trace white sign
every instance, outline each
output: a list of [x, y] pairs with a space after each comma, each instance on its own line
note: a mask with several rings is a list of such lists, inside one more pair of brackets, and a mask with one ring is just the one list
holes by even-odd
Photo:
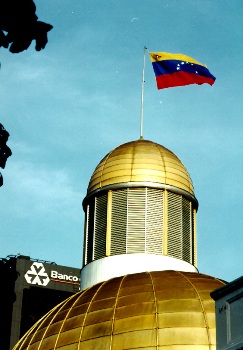
[[62, 280], [64, 280], [74, 282], [78, 282], [79, 280], [80, 279], [76, 276], [69, 275], [65, 274], [61, 274], [56, 271], [52, 270], [51, 273], [51, 278]]
[[51, 281], [68, 283], [75, 284], [79, 284], [80, 279], [76, 276], [64, 274], [59, 273], [58, 271], [52, 270], [49, 277], [45, 269], [43, 263], [38, 262], [34, 262], [24, 276], [28, 284], [35, 284], [43, 286], [47, 286], [47, 284]]

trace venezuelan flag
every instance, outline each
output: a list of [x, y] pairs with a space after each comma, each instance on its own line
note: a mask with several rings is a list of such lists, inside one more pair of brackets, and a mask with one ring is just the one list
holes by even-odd
[[183, 86], [192, 84], [196, 84], [200, 85], [206, 83], [213, 85], [216, 79], [209, 71], [205, 65], [188, 56], [181, 54], [174, 54], [163, 52], [150, 52], [150, 56], [155, 74], [158, 89], [160, 89], [178, 86]]

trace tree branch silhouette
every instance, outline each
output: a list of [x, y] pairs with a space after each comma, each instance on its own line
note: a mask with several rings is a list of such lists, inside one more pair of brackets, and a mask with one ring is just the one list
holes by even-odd
[[33, 0], [0, 0], [0, 47], [8, 48], [11, 53], [18, 53], [28, 49], [34, 39], [36, 43], [35, 48], [38, 51], [44, 49], [48, 41], [47, 34], [54, 26], [38, 20], [36, 13], [36, 6]]

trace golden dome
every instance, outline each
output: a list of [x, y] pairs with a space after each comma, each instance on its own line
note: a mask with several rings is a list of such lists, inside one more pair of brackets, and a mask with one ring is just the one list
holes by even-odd
[[155, 184], [163, 184], [173, 186], [184, 190], [192, 194], [194, 194], [193, 184], [187, 171], [182, 163], [174, 153], [162, 146], [153, 142], [147, 140], [139, 139], [139, 140], [126, 143], [116, 148], [103, 158], [96, 168], [90, 180], [88, 188], [88, 194], [96, 190], [107, 186], [124, 183], [138, 182]]
[[70, 297], [52, 310], [32, 327], [13, 349], [16, 350], [78, 350], [102, 350], [147, 349], [154, 350], [158, 349], [171, 350], [210, 350], [215, 349], [216, 338], [215, 333], [215, 316], [214, 301], [210, 296], [210, 292], [223, 285], [223, 282], [213, 277], [198, 273], [170, 271], [161, 271], [157, 272], [147, 272], [114, 278], [91, 287]]

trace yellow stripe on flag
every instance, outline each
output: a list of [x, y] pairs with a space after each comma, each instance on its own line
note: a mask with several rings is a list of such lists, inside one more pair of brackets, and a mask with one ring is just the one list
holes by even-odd
[[173, 54], [165, 52], [150, 52], [150, 58], [152, 62], [157, 62], [165, 60], [176, 60], [188, 62], [193, 63], [206, 67], [207, 66], [190, 57], [183, 54]]

